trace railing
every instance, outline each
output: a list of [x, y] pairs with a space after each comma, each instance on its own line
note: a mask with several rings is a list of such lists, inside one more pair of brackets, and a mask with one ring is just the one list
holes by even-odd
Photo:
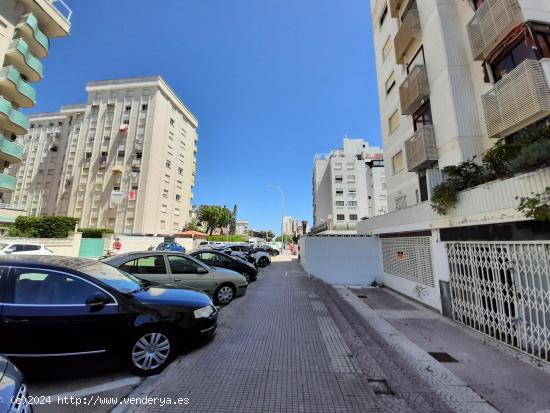
[[11, 191], [15, 189], [16, 185], [16, 177], [8, 174], [6, 173], [0, 173], [0, 189], [5, 190], [7, 190]]
[[[63, 0], [49, 0], [51, 4], [58, 14], [68, 22], [70, 22], [72, 15], [72, 11]], [[61, 6], [63, 10], [60, 9]]]
[[483, 60], [494, 47], [514, 28], [524, 22], [524, 18], [521, 7], [518, 0], [485, 0], [480, 6], [472, 20], [468, 23], [467, 27], [472, 53], [475, 60]]
[[433, 125], [425, 125], [417, 130], [411, 138], [405, 142], [405, 147], [408, 170], [411, 172], [415, 172], [429, 167], [434, 162], [438, 160], [438, 155]]
[[11, 82], [15, 88], [25, 98], [21, 99], [13, 99], [18, 100], [18, 104], [23, 107], [31, 107], [35, 105], [36, 101], [36, 93], [33, 87], [22, 79], [21, 75], [17, 69], [10, 65], [0, 69], [0, 80], [5, 79]]
[[[30, 51], [29, 46], [25, 40], [21, 38], [13, 40], [10, 44], [8, 51], [6, 54], [4, 64], [12, 64], [17, 67], [18, 67], [19, 71], [26, 75], [30, 81], [38, 81], [42, 79], [43, 73], [43, 65], [40, 60], [33, 55]], [[23, 58], [24, 65], [21, 65], [19, 60], [11, 56], [17, 53]]]
[[30, 124], [29, 119], [24, 115], [20, 112], [14, 109], [10, 101], [6, 99], [2, 96], [0, 96], [0, 113], [0, 117], [5, 117], [9, 124], [3, 128], [17, 134], [22, 135], [27, 133], [27, 130]]
[[1, 203], [0, 204], [0, 209], [5, 209], [19, 211], [24, 211], [25, 209], [19, 206], [11, 204]]
[[[40, 30], [37, 19], [32, 13], [28, 13], [22, 17], [18, 25], [16, 26], [18, 30], [23, 36], [27, 36], [26, 38], [29, 43], [33, 42], [40, 46], [35, 49], [35, 54], [39, 57], [43, 57], [47, 56], [49, 49], [50, 45], [50, 41], [48, 37]], [[25, 27], [28, 27], [31, 31], [27, 31]]]
[[411, 115], [417, 111], [428, 97], [430, 92], [425, 65], [416, 65], [411, 71], [399, 89], [402, 114], [405, 115]]
[[390, 15], [391, 17], [395, 17], [394, 18], [399, 16], [399, 11], [400, 7], [403, 2], [403, 0], [389, 0], [388, 4]]
[[397, 64], [404, 64], [404, 57], [407, 50], [413, 41], [420, 38], [422, 34], [418, 10], [410, 10], [403, 21], [394, 39], [394, 45], [396, 60]]
[[550, 91], [549, 80], [545, 75], [544, 67], [550, 71], [550, 59], [544, 59], [540, 61], [526, 60], [495, 84], [491, 90], [482, 96], [482, 103], [489, 137], [501, 137], [506, 136], [550, 114]]
[[0, 159], [3, 159], [2, 153], [6, 155], [10, 158], [10, 162], [14, 162], [14, 159], [18, 161], [22, 159], [24, 151], [24, 147], [20, 144], [16, 142], [6, 138], [3, 134], [0, 133]]

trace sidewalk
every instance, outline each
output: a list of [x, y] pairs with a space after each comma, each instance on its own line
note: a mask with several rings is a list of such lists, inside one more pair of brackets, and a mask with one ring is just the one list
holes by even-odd
[[[440, 353], [435, 355], [444, 367], [498, 410], [504, 413], [527, 413], [550, 411], [550, 366], [482, 335], [439, 315], [404, 297], [384, 288], [355, 289], [351, 290], [340, 287], [339, 292], [354, 308], [368, 318], [368, 322], [381, 330], [385, 329], [384, 321], [394, 328], [393, 332], [378, 331], [383, 334], [388, 333], [394, 341], [413, 351], [418, 351], [415, 362], [423, 358], [422, 353], [428, 357], [427, 353]], [[349, 294], [350, 290], [354, 295]]]

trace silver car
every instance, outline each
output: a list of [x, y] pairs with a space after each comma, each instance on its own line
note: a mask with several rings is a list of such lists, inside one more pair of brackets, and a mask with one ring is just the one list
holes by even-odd
[[230, 303], [234, 298], [244, 295], [248, 285], [244, 276], [231, 270], [210, 267], [192, 257], [181, 253], [166, 251], [146, 251], [121, 254], [103, 259], [102, 262], [127, 272], [141, 279], [169, 286], [183, 288], [188, 287], [203, 291], [214, 299], [217, 304], [225, 305]]

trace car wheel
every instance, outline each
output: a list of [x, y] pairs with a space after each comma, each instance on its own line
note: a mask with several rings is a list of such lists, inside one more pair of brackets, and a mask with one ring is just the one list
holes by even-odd
[[242, 274], [245, 278], [248, 284], [249, 282], [250, 284], [250, 278], [249, 274], [248, 274], [245, 272], [242, 273]]
[[235, 288], [229, 284], [221, 284], [217, 289], [214, 296], [215, 301], [219, 305], [227, 305], [232, 301], [235, 296]]
[[258, 265], [261, 267], [266, 267], [269, 263], [269, 259], [266, 257], [261, 257], [258, 262]]
[[142, 376], [150, 376], [160, 373], [176, 356], [178, 346], [177, 337], [171, 330], [159, 326], [142, 330], [136, 334], [130, 344], [127, 357], [130, 369], [135, 373]]

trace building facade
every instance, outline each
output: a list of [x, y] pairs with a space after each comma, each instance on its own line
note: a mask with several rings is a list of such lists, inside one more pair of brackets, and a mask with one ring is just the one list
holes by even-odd
[[236, 235], [248, 235], [250, 230], [249, 225], [249, 221], [247, 220], [241, 220], [236, 222]]
[[13, 222], [18, 215], [22, 215], [23, 211], [10, 203], [12, 193], [16, 188], [16, 178], [10, 171], [10, 165], [18, 164], [24, 156], [24, 149], [16, 140], [16, 136], [26, 134], [30, 123], [28, 118], [21, 112], [21, 108], [29, 108], [35, 106], [37, 98], [33, 83], [39, 82], [43, 77], [43, 64], [41, 60], [48, 56], [50, 47], [50, 39], [67, 36], [70, 30], [71, 10], [62, 2], [55, 3], [43, 0], [3, 0], [0, 4], [0, 166], [0, 233], [3, 226]]
[[335, 150], [327, 155], [317, 155], [314, 161], [313, 182], [313, 214], [314, 218], [313, 229], [354, 231], [358, 221], [388, 212], [385, 187], [385, 175], [382, 149], [377, 147], [369, 147], [367, 142], [360, 139], [343, 138], [343, 149]]
[[196, 167], [197, 119], [160, 77], [91, 82], [87, 85], [88, 99], [87, 104], [63, 106], [57, 114], [39, 114], [31, 118], [30, 132], [18, 140], [29, 149], [25, 162], [14, 168], [17, 176], [17, 188], [12, 201], [31, 215], [64, 215], [78, 218], [80, 227], [109, 228], [120, 234], [171, 234], [182, 230], [190, 218]]
[[[523, 135], [550, 126], [550, 2], [526, 0], [372, 0], [371, 4], [389, 213], [360, 223], [357, 232], [375, 236], [380, 240], [385, 284], [438, 310], [460, 322], [540, 358], [550, 360], [550, 325], [539, 320], [550, 318], [547, 289], [550, 282], [550, 226], [530, 219], [517, 209], [520, 198], [543, 192], [550, 186], [550, 170], [547, 163], [531, 170], [480, 184], [458, 194], [455, 204], [446, 211], [436, 213], [431, 204], [435, 189], [445, 188], [441, 183], [452, 184], [443, 168], [466, 162], [482, 167], [481, 160], [498, 143], [500, 149], [519, 141]], [[527, 297], [545, 296], [539, 301]]]

